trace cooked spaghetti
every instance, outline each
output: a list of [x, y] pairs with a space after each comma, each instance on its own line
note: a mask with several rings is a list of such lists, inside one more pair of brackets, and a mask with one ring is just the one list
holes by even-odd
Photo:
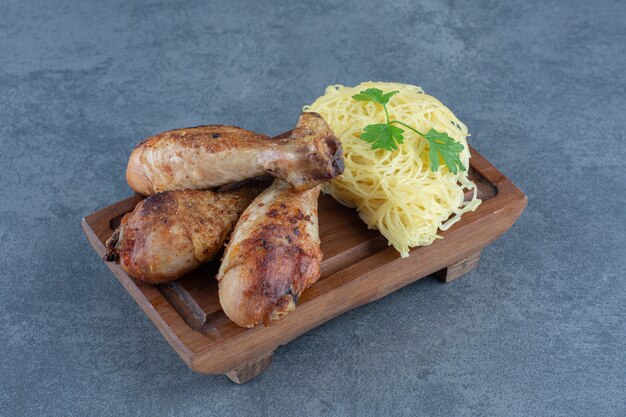
[[[356, 208], [361, 219], [371, 228], [379, 230], [403, 257], [407, 257], [411, 247], [430, 245], [438, 236], [438, 230], [446, 230], [459, 220], [462, 214], [476, 209], [481, 202], [477, 197], [475, 185], [468, 178], [468, 171], [463, 171], [453, 175], [443, 163], [435, 173], [430, 168], [429, 145], [427, 140], [407, 129], [404, 134], [404, 142], [394, 151], [380, 149], [372, 150], [371, 144], [358, 138], [368, 124], [385, 123], [385, 115], [380, 105], [372, 102], [361, 102], [354, 100], [352, 96], [368, 88], [377, 88], [386, 92], [398, 90], [387, 105], [390, 119], [402, 121], [422, 132], [427, 132], [432, 128], [445, 133], [465, 147], [459, 158], [468, 169], [470, 155], [466, 140], [468, 133], [466, 126], [445, 106], [437, 99], [424, 93], [420, 87], [397, 83], [367, 82], [354, 87], [335, 85], [327, 87], [325, 94], [303, 109], [320, 113], [324, 117], [341, 141], [345, 159], [345, 171], [343, 176], [327, 184], [324, 189], [342, 204]], [[474, 190], [470, 201], [464, 201], [464, 192], [468, 189]]]

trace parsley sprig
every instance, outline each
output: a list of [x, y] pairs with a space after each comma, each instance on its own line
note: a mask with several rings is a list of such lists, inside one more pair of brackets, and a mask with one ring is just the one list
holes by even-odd
[[386, 123], [367, 125], [359, 138], [371, 144], [373, 149], [398, 150], [397, 144], [402, 144], [404, 140], [404, 130], [394, 124], [400, 125], [414, 132], [428, 141], [429, 149], [430, 167], [433, 172], [438, 171], [441, 159], [453, 174], [466, 170], [460, 159], [460, 154], [463, 150], [464, 146], [450, 137], [444, 132], [440, 132], [432, 128], [425, 134], [399, 120], [390, 120], [386, 105], [395, 94], [400, 92], [396, 90], [386, 93], [377, 88], [369, 88], [351, 97], [356, 101], [373, 102], [382, 105], [385, 113]]

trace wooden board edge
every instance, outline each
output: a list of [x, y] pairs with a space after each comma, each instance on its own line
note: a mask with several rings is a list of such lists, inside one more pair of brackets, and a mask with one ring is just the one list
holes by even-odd
[[[412, 264], [416, 264], [414, 268], [401, 268], [400, 265], [408, 260], [400, 258], [395, 248], [389, 247], [374, 254], [328, 277], [318, 283], [330, 286], [333, 278], [347, 281], [329, 291], [320, 290], [321, 294], [313, 300], [298, 306], [297, 310], [268, 328], [258, 327], [245, 332], [222, 343], [192, 354], [191, 368], [195, 371], [208, 374], [226, 373], [244, 363], [248, 362], [289, 342], [316, 327], [346, 312], [383, 297], [403, 287], [432, 274], [469, 256], [495, 240], [508, 230], [520, 216], [525, 206], [525, 199], [519, 199], [506, 207], [509, 216], [505, 216], [500, 213], [493, 213], [473, 223], [472, 228], [478, 231], [485, 224], [496, 220], [499, 227], [498, 231], [486, 241], [475, 244], [470, 243], [461, 247], [448, 259], [433, 263], [426, 269], [419, 264], [419, 259], [430, 256], [441, 248], [426, 246], [419, 255], [411, 254]], [[301, 319], [307, 315], [316, 319], [308, 323]], [[319, 308], [322, 303], [325, 307], [323, 316], [319, 314]], [[260, 331], [266, 332], [263, 338], [257, 337]], [[220, 358], [219, 365], [213, 358]], [[459, 235], [467, 231], [456, 231]]]
[[[449, 265], [444, 265], [407, 281], [405, 276], [396, 279], [370, 298], [362, 300], [359, 304], [346, 303], [334, 313], [317, 322], [300, 327], [297, 322], [301, 314], [294, 314], [286, 317], [271, 328], [292, 328], [296, 330], [284, 338], [264, 335], [263, 340], [254, 343], [257, 328], [228, 340], [224, 345], [213, 346], [192, 352], [172, 330], [153, 305], [153, 301], [168, 303], [157, 288], [142, 288], [116, 265], [108, 263], [108, 267], [173, 348], [190, 368], [201, 373], [226, 373], [273, 350], [280, 345], [285, 344], [317, 326], [352, 309], [380, 298], [402, 287], [431, 274]], [[497, 187], [498, 193], [493, 197], [482, 204], [475, 212], [464, 215], [464, 220], [450, 229], [453, 234], [457, 225], [462, 229], [479, 221], [484, 223], [483, 217], [503, 216], [506, 211], [517, 210], [508, 226], [489, 240], [482, 243], [480, 249], [495, 240], [513, 225], [527, 205], [527, 198], [518, 187], [472, 148], [472, 166], [486, 179]], [[383, 248], [349, 267], [334, 272], [331, 276], [357, 270], [373, 262], [388, 262], [381, 265], [374, 265], [370, 271], [363, 272], [363, 279], [370, 279], [378, 274], [392, 276], [395, 266], [400, 259], [394, 248]], [[126, 199], [84, 217], [81, 223], [87, 237], [99, 256], [103, 255], [105, 248], [95, 231], [90, 227], [89, 220], [105, 216], [113, 212], [117, 215], [121, 214], [125, 207], [140, 200], [139, 196], [131, 196]], [[229, 362], [223, 362], [218, 366], [211, 362], [212, 358], [227, 356], [233, 352], [233, 346], [239, 343], [252, 343], [245, 355], [239, 354]], [[455, 252], [456, 263], [472, 252], [466, 248]], [[315, 307], [315, 303], [305, 303], [297, 308], [305, 315], [307, 309]], [[362, 282], [360, 278], [346, 284], [352, 291], [358, 289], [355, 282]], [[320, 296], [331, 297], [331, 294], [345, 286], [341, 286]], [[454, 263], [449, 260], [448, 264]]]
[[[163, 303], [168, 303], [156, 287], [145, 284], [145, 288], [142, 288], [134, 281], [118, 266], [110, 262], [105, 262], [109, 269], [122, 285], [163, 336], [170, 345], [191, 369], [193, 354], [171, 329], [167, 322], [165, 322], [159, 313], [154, 307], [152, 302], [147, 297], [145, 291], [150, 292], [153, 299], [157, 299], [161, 298]], [[82, 228], [88, 240], [95, 250], [97, 255], [101, 258], [104, 254], [105, 249], [98, 237], [91, 228], [86, 217], [83, 217], [81, 221]]]

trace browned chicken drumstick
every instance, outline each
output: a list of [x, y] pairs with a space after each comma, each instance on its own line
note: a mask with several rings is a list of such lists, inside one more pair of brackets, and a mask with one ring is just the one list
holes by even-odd
[[240, 215], [250, 203], [263, 189], [263, 184], [256, 183], [224, 192], [193, 190], [182, 190], [165, 192], [152, 195], [139, 203], [133, 212], [126, 214], [123, 218], [121, 224], [106, 243], [108, 249], [104, 260], [117, 262], [129, 276], [151, 283], [160, 283], [176, 279], [213, 258], [223, 247], [224, 243]]
[[235, 228], [222, 260], [218, 275], [220, 304], [227, 316], [238, 325], [244, 327], [253, 327], [261, 322], [268, 325], [293, 310], [302, 291], [318, 280], [322, 255], [319, 238], [317, 209], [320, 186], [303, 192], [297, 192], [284, 181], [276, 178], [272, 186], [259, 195], [242, 215]]
[[268, 174], [285, 180], [298, 190], [306, 190], [343, 173], [343, 161], [340, 143], [322, 117], [316, 113], [303, 113], [289, 138], [273, 139], [241, 128], [218, 125], [173, 130], [156, 135], [139, 144], [131, 154], [126, 173], [127, 180], [132, 189], [141, 194], [148, 195], [163, 191], [181, 189], [201, 189], [214, 187], [256, 176]]

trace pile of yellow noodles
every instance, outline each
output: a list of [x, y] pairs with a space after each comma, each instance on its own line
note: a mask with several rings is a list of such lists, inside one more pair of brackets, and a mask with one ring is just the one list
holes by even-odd
[[[324, 191], [330, 194], [341, 203], [357, 209], [362, 220], [371, 228], [378, 229], [400, 253], [402, 257], [407, 257], [411, 247], [431, 244], [438, 236], [438, 229], [445, 230], [458, 221], [463, 213], [475, 210], [481, 202], [476, 195], [476, 186], [468, 179], [467, 171], [452, 174], [443, 162], [436, 173], [430, 170], [429, 147], [427, 140], [404, 127], [404, 143], [398, 145], [398, 151], [372, 150], [370, 144], [358, 138], [368, 124], [385, 123], [385, 116], [381, 105], [370, 102], [358, 102], [350, 97], [368, 88], [377, 88], [387, 92], [398, 90], [387, 105], [390, 118], [404, 122], [424, 133], [432, 128], [445, 133], [465, 146], [460, 159], [465, 167], [469, 168], [469, 152], [466, 139], [468, 132], [466, 126], [456, 118], [452, 112], [437, 99], [424, 93], [420, 87], [397, 83], [367, 82], [354, 87], [347, 87], [340, 85], [329, 86], [324, 95], [303, 110], [318, 112], [324, 117], [341, 141], [344, 152], [346, 169], [342, 176], [326, 185]], [[473, 197], [470, 201], [464, 202], [464, 189], [474, 189]]]

